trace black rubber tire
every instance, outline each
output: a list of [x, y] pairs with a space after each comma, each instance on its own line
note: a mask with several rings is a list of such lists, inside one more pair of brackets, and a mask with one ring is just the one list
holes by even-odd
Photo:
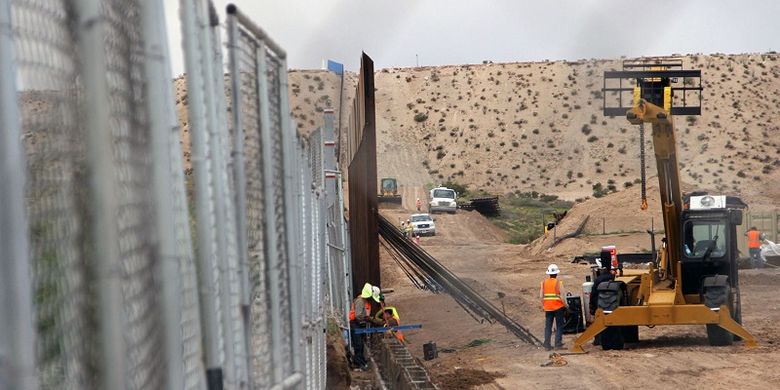
[[637, 343], [639, 340], [639, 326], [634, 325], [632, 326], [625, 326], [621, 327], [624, 340], [624, 342], [631, 343]]
[[[600, 342], [603, 350], [623, 350], [625, 341], [623, 331], [623, 327], [617, 326], [612, 327], [608, 327], [600, 333]], [[600, 290], [597, 302], [599, 307], [603, 310], [611, 311], [620, 306], [621, 297], [620, 293], [601, 291]]]
[[[729, 307], [729, 312], [733, 311], [732, 306], [731, 291], [730, 287], [727, 283], [725, 286], [712, 287], [705, 289], [703, 293], [704, 303], [707, 307], [713, 308], [725, 304]], [[722, 328], [716, 324], [707, 324], [706, 327], [709, 344], [712, 346], [725, 346], [732, 345], [734, 339], [732, 333]]]
[[624, 347], [624, 336], [622, 331], [622, 327], [608, 327], [600, 333], [601, 337], [601, 345], [603, 350], [622, 350]]

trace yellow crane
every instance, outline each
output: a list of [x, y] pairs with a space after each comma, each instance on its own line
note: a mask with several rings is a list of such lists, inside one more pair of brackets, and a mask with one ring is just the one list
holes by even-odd
[[[601, 342], [603, 349], [622, 349], [624, 342], [638, 342], [638, 327], [662, 325], [705, 325], [710, 345], [730, 345], [735, 338], [744, 340], [745, 346], [754, 347], [758, 344], [754, 337], [741, 326], [741, 303], [739, 286], [737, 240], [736, 226], [741, 224], [745, 204], [737, 197], [705, 194], [683, 197], [680, 186], [676, 139], [673, 122], [673, 115], [701, 115], [701, 70], [682, 70], [682, 60], [664, 58], [625, 62], [623, 71], [605, 71], [604, 76], [604, 114], [608, 116], [624, 116], [634, 125], [650, 124], [658, 175], [665, 234], [657, 259], [646, 269], [622, 269], [612, 282], [605, 282], [593, 287], [593, 294], [598, 294], [598, 306], [593, 323], [575, 340], [571, 352], [584, 352], [582, 346], [596, 335], [602, 334]], [[643, 210], [647, 202], [643, 198]]]

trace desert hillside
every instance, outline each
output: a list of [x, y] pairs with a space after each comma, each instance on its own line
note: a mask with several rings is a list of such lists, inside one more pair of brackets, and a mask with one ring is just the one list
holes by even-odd
[[[639, 152], [638, 129], [623, 118], [603, 117], [601, 93], [603, 70], [620, 69], [622, 60], [584, 60], [575, 62], [563, 61], [382, 69], [376, 73], [376, 88], [379, 176], [397, 176], [403, 184], [419, 185], [450, 180], [494, 193], [535, 190], [573, 200], [591, 196], [595, 185], [618, 190], [631, 186], [639, 176]], [[691, 188], [741, 195], [754, 204], [774, 204], [780, 199], [780, 128], [776, 106], [780, 97], [780, 58], [776, 53], [735, 55], [693, 55], [683, 57], [686, 68], [701, 69], [704, 89], [703, 112], [700, 117], [677, 117], [682, 180]], [[318, 112], [325, 107], [337, 107], [338, 77], [323, 71], [290, 71], [291, 105], [294, 115], [304, 132], [320, 124]], [[656, 173], [647, 129], [648, 178]], [[345, 81], [347, 92], [354, 89], [355, 76], [350, 74]], [[346, 111], [352, 106], [345, 102]]]

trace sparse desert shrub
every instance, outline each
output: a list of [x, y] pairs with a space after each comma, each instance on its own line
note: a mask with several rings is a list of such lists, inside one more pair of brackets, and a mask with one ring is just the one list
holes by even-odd
[[512, 141], [512, 146], [515, 147], [519, 147], [519, 142], [517, 141]]
[[428, 115], [424, 113], [418, 113], [414, 116], [414, 120], [419, 123], [419, 122], [423, 122], [427, 120], [428, 119]]
[[593, 131], [592, 130], [588, 124], [584, 124], [581, 129], [581, 132], [585, 135], [591, 135], [589, 134]]
[[598, 137], [594, 135], [591, 136], [587, 138], [587, 142], [591, 143], [597, 141], [598, 139]]

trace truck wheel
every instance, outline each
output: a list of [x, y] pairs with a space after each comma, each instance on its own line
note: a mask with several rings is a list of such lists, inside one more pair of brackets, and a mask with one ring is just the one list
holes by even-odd
[[[728, 307], [730, 312], [733, 312], [733, 306], [731, 302], [731, 290], [726, 277], [722, 275], [718, 275], [705, 278], [702, 284], [704, 288], [703, 293], [703, 300], [706, 307], [713, 308], [719, 307], [724, 304]], [[723, 346], [732, 345], [733, 341], [733, 334], [716, 324], [707, 324], [706, 327], [709, 344], [712, 346]]]
[[[598, 307], [605, 311], [613, 311], [619, 307], [622, 296], [622, 292], [621, 283], [615, 282], [603, 282], [598, 287]], [[625, 341], [623, 330], [624, 327], [616, 326], [611, 326], [600, 332], [600, 341], [603, 350], [623, 350]]]

